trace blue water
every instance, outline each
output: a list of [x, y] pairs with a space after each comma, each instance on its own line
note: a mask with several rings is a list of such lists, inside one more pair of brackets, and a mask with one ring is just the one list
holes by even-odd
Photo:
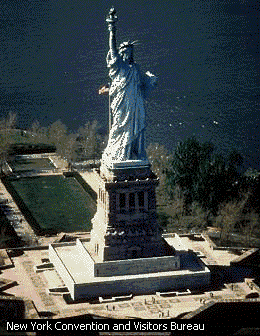
[[[256, 1], [231, 0], [221, 1], [210, 0], [178, 1], [134, 1], [130, 3], [117, 1], [112, 2], [118, 12], [118, 43], [130, 39], [138, 39], [141, 44], [136, 48], [135, 59], [144, 71], [150, 70], [159, 77], [158, 87], [152, 94], [147, 104], [147, 145], [151, 142], [163, 143], [170, 151], [180, 141], [193, 134], [203, 141], [211, 141], [224, 153], [236, 147], [245, 157], [247, 166], [259, 168], [259, 6]], [[8, 0], [0, 2], [2, 15], [1, 26], [2, 36], [0, 57], [1, 61], [0, 112], [4, 116], [11, 110], [19, 115], [19, 126], [29, 127], [37, 118], [44, 127], [60, 118], [73, 131], [88, 120], [97, 119], [103, 128], [107, 130], [108, 120], [108, 99], [97, 94], [99, 86], [108, 81], [105, 59], [108, 48], [108, 35], [104, 19], [111, 5], [106, 1], [85, 2], [77, 0], [72, 2], [48, 1], [26, 1], [20, 2]]]

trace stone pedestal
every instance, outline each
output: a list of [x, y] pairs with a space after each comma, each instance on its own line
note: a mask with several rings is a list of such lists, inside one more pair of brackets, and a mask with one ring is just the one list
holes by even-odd
[[81, 300], [96, 299], [101, 296], [112, 297], [119, 297], [131, 295], [149, 294], [157, 292], [169, 292], [181, 288], [190, 288], [210, 284], [210, 272], [200, 259], [180, 242], [180, 238], [176, 234], [177, 243], [170, 246], [167, 241], [161, 235], [161, 231], [157, 224], [155, 189], [159, 182], [158, 178], [151, 172], [149, 165], [138, 163], [135, 168], [133, 163], [127, 162], [117, 166], [103, 167], [95, 172], [94, 177], [99, 185], [97, 204], [97, 211], [93, 220], [93, 227], [90, 241], [84, 241], [79, 239], [75, 242], [50, 244], [49, 249], [49, 257], [55, 268], [67, 287], [73, 300]]
[[158, 226], [156, 212], [156, 200], [155, 189], [160, 180], [153, 173], [150, 168], [149, 162], [137, 160], [139, 161], [127, 161], [106, 165], [102, 163], [100, 170], [96, 170], [96, 177], [99, 181], [99, 189], [97, 203], [97, 211], [92, 221], [93, 227], [91, 234], [90, 252], [98, 262], [106, 261], [158, 257], [174, 255], [174, 251], [161, 236], [161, 230]]

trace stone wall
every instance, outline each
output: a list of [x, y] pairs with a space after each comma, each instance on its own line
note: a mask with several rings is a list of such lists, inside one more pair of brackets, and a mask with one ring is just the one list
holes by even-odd
[[55, 267], [56, 270], [61, 277], [64, 282], [68, 288], [70, 292], [72, 297], [74, 297], [74, 288], [75, 282], [73, 278], [60, 258], [55, 250], [52, 246], [53, 245], [49, 245], [49, 258]]
[[81, 171], [80, 175], [89, 186], [93, 189], [96, 194], [98, 194], [100, 179], [98, 175], [95, 171], [96, 170], [88, 170], [90, 171], [82, 172]]
[[119, 279], [121, 280], [112, 279], [109, 281], [102, 281], [93, 283], [79, 284], [75, 284], [74, 300], [85, 298], [86, 300], [96, 298], [100, 296], [115, 296], [131, 294], [137, 295], [138, 294], [146, 294], [150, 293], [172, 291], [183, 288], [190, 288], [205, 286], [210, 283], [210, 274], [208, 270], [203, 271], [205, 272], [179, 274], [173, 275], [163, 275], [159, 273], [153, 276], [133, 277], [126, 279]]
[[151, 273], [164, 272], [176, 270], [180, 268], [180, 260], [179, 256], [167, 256], [165, 257], [151, 258], [133, 259], [110, 261], [102, 263], [97, 263], [95, 266], [95, 273], [98, 276], [103, 277], [123, 275], [143, 274], [147, 273]]
[[84, 246], [80, 240], [81, 239], [77, 239], [76, 244], [79, 254], [84, 259], [88, 266], [89, 273], [93, 275], [94, 275], [94, 261], [89, 253]]

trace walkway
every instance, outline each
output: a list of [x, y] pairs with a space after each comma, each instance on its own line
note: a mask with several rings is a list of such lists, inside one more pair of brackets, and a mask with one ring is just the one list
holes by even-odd
[[97, 194], [98, 196], [99, 188], [99, 181], [96, 174], [93, 170], [88, 170], [90, 171], [79, 172], [79, 173], [86, 182]]
[[0, 200], [4, 201], [5, 204], [0, 205], [7, 219], [8, 219], [15, 230], [17, 235], [25, 242], [30, 245], [36, 245], [38, 240], [36, 235], [26, 220], [22, 213], [5, 187], [1, 180], [0, 181]]
[[46, 153], [44, 157], [48, 157], [49, 159], [56, 168], [62, 170], [67, 170], [68, 168], [68, 164], [66, 160], [60, 157], [56, 154], [50, 154], [46, 155]]

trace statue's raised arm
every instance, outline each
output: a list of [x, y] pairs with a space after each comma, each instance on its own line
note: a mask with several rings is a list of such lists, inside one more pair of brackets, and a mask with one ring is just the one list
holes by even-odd
[[114, 8], [111, 8], [109, 13], [106, 19], [106, 21], [108, 24], [108, 29], [110, 33], [109, 36], [109, 51], [112, 58], [116, 57], [118, 53], [116, 45], [116, 23], [118, 20], [117, 15], [116, 17], [116, 12]]

